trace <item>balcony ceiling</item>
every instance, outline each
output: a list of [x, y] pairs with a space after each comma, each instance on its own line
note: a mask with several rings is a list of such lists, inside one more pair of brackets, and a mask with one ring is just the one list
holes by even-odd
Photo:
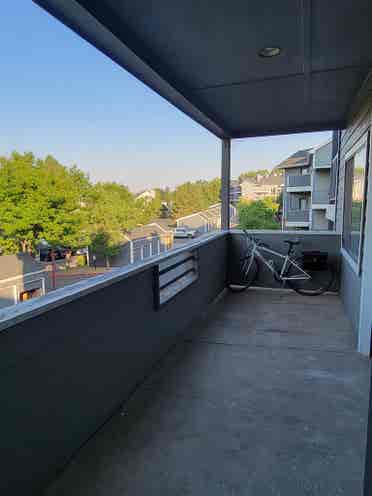
[[[339, 0], [335, 2], [320, 0], [277, 0], [255, 1], [240, 0], [186, 1], [164, 0], [157, 2], [145, 0], [34, 0], [39, 4], [161, 95], [219, 137], [235, 138], [253, 136], [340, 128], [344, 127], [351, 103], [372, 65], [371, 33], [372, 13], [372, 0]], [[258, 52], [265, 47], [280, 47], [283, 52], [276, 58], [260, 58]]]

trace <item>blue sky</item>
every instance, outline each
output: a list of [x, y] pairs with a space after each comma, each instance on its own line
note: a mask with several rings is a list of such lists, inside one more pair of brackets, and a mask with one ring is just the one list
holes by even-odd
[[[220, 141], [172, 106], [29, 0], [13, 0], [2, 5], [2, 24], [0, 32], [1, 59], [0, 130], [0, 155], [8, 155], [12, 150], [31, 151], [42, 157], [49, 153], [66, 165], [76, 164], [91, 175], [92, 180], [117, 180], [136, 190], [149, 186], [173, 186], [185, 181], [218, 176], [220, 167]], [[327, 140], [328, 132], [233, 141], [232, 170], [233, 176], [250, 169], [271, 167], [299, 148], [312, 146]]]

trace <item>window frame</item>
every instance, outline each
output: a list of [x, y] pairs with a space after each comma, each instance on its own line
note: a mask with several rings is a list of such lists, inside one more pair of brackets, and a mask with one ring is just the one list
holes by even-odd
[[[370, 130], [369, 130], [361, 136], [357, 141], [345, 154], [342, 160], [344, 169], [343, 180], [343, 200], [342, 223], [341, 243], [342, 253], [357, 274], [357, 275], [361, 275], [364, 239], [366, 208], [368, 184], [369, 165], [370, 145]], [[346, 185], [348, 176], [347, 171], [347, 165], [364, 146], [366, 149], [365, 172], [364, 176], [362, 209], [361, 213], [360, 228], [360, 236], [357, 259], [354, 258], [354, 256], [344, 244], [345, 220], [346, 192]]]

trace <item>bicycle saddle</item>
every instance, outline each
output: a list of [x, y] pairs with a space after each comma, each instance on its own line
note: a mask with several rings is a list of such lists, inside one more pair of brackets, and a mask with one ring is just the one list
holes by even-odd
[[300, 244], [300, 241], [297, 239], [293, 239], [295, 240], [284, 240], [284, 243], [286, 243], [293, 246]]

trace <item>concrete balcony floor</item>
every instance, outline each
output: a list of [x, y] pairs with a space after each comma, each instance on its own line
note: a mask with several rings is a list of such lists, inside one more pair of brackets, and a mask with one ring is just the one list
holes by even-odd
[[369, 380], [369, 360], [355, 353], [355, 342], [338, 297], [329, 295], [309, 299], [286, 291], [250, 290], [243, 294], [229, 295], [217, 304], [209, 316], [195, 326], [185, 340], [173, 348], [118, 414], [111, 419], [80, 451], [63, 473], [47, 490], [47, 496], [150, 496], [182, 496], [186, 495], [241, 496], [362, 495]]

